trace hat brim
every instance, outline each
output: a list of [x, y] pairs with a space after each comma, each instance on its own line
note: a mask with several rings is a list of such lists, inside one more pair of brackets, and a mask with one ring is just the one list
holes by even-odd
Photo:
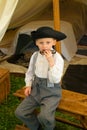
[[59, 31], [57, 31], [49, 27], [43, 27], [36, 30], [37, 31], [32, 31], [31, 34], [32, 39], [35, 41], [38, 39], [43, 38], [53, 38], [57, 40], [58, 41], [62, 40], [66, 38], [66, 35], [63, 33]]

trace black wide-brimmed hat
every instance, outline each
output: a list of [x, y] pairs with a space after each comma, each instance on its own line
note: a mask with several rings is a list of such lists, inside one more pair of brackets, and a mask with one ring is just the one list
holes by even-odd
[[58, 41], [62, 40], [66, 38], [66, 35], [63, 33], [59, 31], [57, 31], [50, 27], [44, 26], [45, 27], [41, 27], [36, 30], [37, 31], [32, 31], [31, 34], [32, 39], [35, 41], [38, 39], [43, 38], [53, 38], [57, 40]]

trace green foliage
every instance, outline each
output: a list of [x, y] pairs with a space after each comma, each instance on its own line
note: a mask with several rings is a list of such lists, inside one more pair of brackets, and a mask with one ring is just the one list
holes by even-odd
[[[16, 123], [17, 124], [22, 124], [22, 122], [18, 119], [15, 117], [14, 112], [16, 108], [20, 102], [18, 98], [13, 95], [14, 92], [24, 86], [24, 78], [22, 77], [11, 76], [10, 80], [11, 82], [11, 86], [10, 93], [7, 98], [7, 99], [4, 100], [0, 105], [0, 130], [15, 130]], [[80, 130], [80, 129], [73, 127], [69, 125], [64, 124], [59, 122], [57, 122], [57, 126], [56, 130], [57, 130], [58, 127], [58, 130]], [[73, 118], [59, 112], [55, 114], [64, 118], [67, 118], [71, 120], [75, 120], [75, 122], [77, 121]]]
[[22, 124], [22, 122], [17, 119], [14, 114], [14, 112], [17, 106], [20, 102], [14, 95], [13, 97], [13, 93], [18, 89], [24, 86], [24, 79], [19, 77], [11, 76], [10, 82], [11, 80], [11, 86], [10, 93], [7, 98], [7, 99], [4, 100], [0, 105], [0, 130], [14, 130], [15, 129], [15, 125], [18, 124]]

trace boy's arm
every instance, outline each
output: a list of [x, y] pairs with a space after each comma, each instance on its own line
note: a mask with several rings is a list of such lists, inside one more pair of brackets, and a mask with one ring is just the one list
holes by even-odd
[[54, 65], [53, 66], [49, 66], [48, 77], [50, 82], [55, 83], [59, 83], [61, 80], [63, 74], [64, 62], [64, 61], [60, 54], [56, 53], [56, 55], [54, 57]]
[[34, 61], [36, 60], [35, 57], [36, 53], [34, 53], [31, 57], [30, 61], [29, 66], [25, 75], [25, 86], [29, 86], [27, 87], [31, 86], [30, 87], [32, 86], [32, 82], [34, 77], [34, 65], [35, 67]]

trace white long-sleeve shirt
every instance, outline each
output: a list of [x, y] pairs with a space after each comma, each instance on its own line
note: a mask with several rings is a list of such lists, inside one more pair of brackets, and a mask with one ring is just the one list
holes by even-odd
[[[58, 83], [62, 80], [61, 79], [63, 73], [64, 61], [60, 54], [57, 52], [54, 54], [53, 55], [55, 63], [55, 65], [51, 67], [50, 67], [48, 62], [45, 56], [46, 55], [41, 55], [39, 52], [38, 50], [37, 59], [34, 58], [34, 56], [35, 56], [37, 52], [34, 53], [31, 57], [30, 63], [27, 71], [25, 76], [25, 80], [26, 86], [31, 86], [32, 88], [32, 82], [35, 74], [37, 77], [44, 78], [48, 78], [51, 83]], [[34, 70], [34, 65], [35, 67], [35, 72], [34, 72], [33, 68]], [[34, 64], [35, 62], [35, 66]], [[34, 61], [35, 60], [37, 61]]]

